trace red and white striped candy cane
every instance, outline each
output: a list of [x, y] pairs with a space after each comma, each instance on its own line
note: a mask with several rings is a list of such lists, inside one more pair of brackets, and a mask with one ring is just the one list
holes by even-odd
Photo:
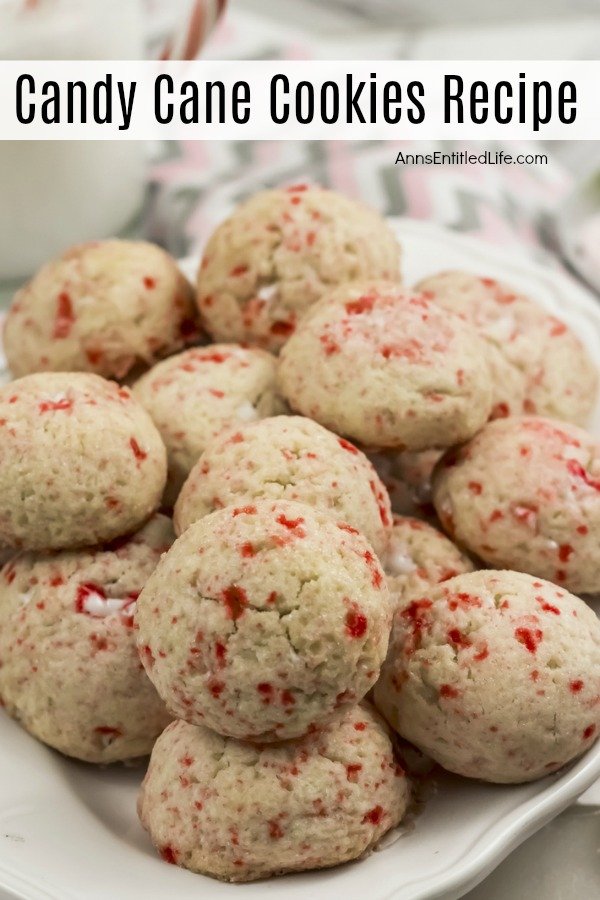
[[182, 21], [174, 36], [167, 41], [160, 55], [160, 59], [190, 60], [194, 59], [205, 42], [226, 7], [227, 0], [194, 0], [190, 3], [185, 17]]

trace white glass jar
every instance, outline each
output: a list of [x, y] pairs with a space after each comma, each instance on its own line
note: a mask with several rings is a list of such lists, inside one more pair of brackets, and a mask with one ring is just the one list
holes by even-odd
[[[119, 234], [140, 210], [144, 192], [146, 147], [142, 142], [116, 141], [9, 142], [0, 140], [0, 282], [23, 279], [28, 276], [43, 262], [72, 243]], [[140, 0], [0, 0], [0, 59], [137, 59], [143, 56], [143, 32]]]

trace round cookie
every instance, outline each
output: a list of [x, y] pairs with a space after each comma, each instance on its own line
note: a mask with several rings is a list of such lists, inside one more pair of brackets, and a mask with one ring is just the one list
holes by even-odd
[[461, 271], [442, 272], [420, 282], [418, 287], [450, 311], [463, 317], [476, 327], [481, 336], [487, 341], [494, 382], [494, 417], [523, 414], [535, 414], [585, 424], [594, 405], [598, 386], [597, 369], [581, 342], [565, 323], [548, 313], [530, 298], [501, 282]]
[[89, 371], [108, 377], [123, 378], [137, 365], [151, 366], [156, 360], [181, 348], [198, 335], [192, 287], [179, 270], [176, 263], [164, 250], [150, 243], [114, 240], [86, 243], [72, 248], [55, 260], [46, 264], [14, 297], [5, 322], [3, 336], [5, 352], [11, 370], [15, 376], [44, 371]]
[[405, 605], [409, 599], [426, 593], [430, 586], [443, 582], [460, 574], [473, 571], [475, 567], [469, 558], [444, 535], [434, 527], [423, 521], [413, 518], [394, 515], [388, 552], [383, 561], [390, 591], [396, 607]]
[[515, 569], [550, 579], [576, 593], [600, 591], [600, 442], [574, 425], [536, 417], [511, 417], [490, 423], [470, 442], [458, 449], [449, 451], [439, 464], [434, 477], [433, 500], [442, 524], [451, 536], [490, 565]]
[[522, 573], [489, 570], [463, 574], [430, 589], [423, 597], [410, 601], [396, 616], [391, 648], [375, 692], [375, 702], [395, 729], [445, 768], [462, 776], [500, 783], [521, 783], [553, 773], [588, 749], [600, 733], [600, 620], [583, 601], [550, 583]]
[[343, 710], [359, 701], [375, 682], [387, 650], [392, 609], [384, 574], [370, 545], [353, 527], [320, 510], [296, 502], [263, 500], [247, 505], [226, 507], [194, 523], [178, 539], [151, 576], [139, 598], [136, 615], [138, 647], [147, 672], [173, 714], [193, 724], [203, 724], [223, 735], [260, 742], [269, 742], [299, 737], [339, 715]]
[[335, 435], [311, 420], [295, 416], [279, 416], [242, 426], [235, 433], [227, 432], [210, 442], [188, 478], [175, 506], [174, 519], [176, 532], [180, 534], [193, 522], [218, 509], [232, 504], [243, 505], [262, 499], [281, 500], [295, 500], [330, 511], [337, 518], [357, 528], [372, 545], [379, 556], [386, 550], [391, 526], [391, 509], [386, 490], [369, 461], [353, 444]]
[[92, 763], [109, 763], [145, 755], [171, 718], [140, 664], [133, 633], [133, 615], [137, 595], [174, 537], [169, 519], [156, 515], [132, 538], [96, 549], [41, 555], [23, 553], [5, 565], [0, 573], [0, 694], [7, 712], [35, 737], [67, 755]]
[[345, 196], [320, 188], [297, 185], [284, 190], [269, 190], [258, 193], [241, 205], [216, 230], [207, 244], [198, 277], [198, 305], [207, 331], [218, 341], [247, 341], [276, 351], [283, 345], [305, 313], [330, 287], [359, 278], [399, 278], [400, 249], [393, 231], [375, 211]]
[[368, 446], [416, 450], [450, 446], [473, 435], [486, 421], [491, 409], [492, 385], [486, 357], [486, 345], [473, 328], [417, 293], [412, 294], [389, 282], [358, 282], [335, 289], [308, 314], [281, 353], [278, 383], [293, 409]]
[[340, 720], [300, 740], [272, 746], [256, 746], [221, 737], [206, 728], [178, 721], [171, 724], [156, 743], [138, 801], [140, 819], [164, 860], [225, 881], [245, 882], [289, 872], [329, 867], [355, 859], [372, 849], [381, 837], [400, 822], [410, 801], [410, 783], [396, 760], [387, 727], [370, 705], [362, 704], [347, 711]]
[[136, 402], [129, 390], [94, 374], [76, 373], [44, 373], [29, 375], [0, 388], [0, 544], [27, 550], [72, 548], [99, 543], [133, 532], [158, 508], [166, 477], [166, 452], [159, 434], [145, 410]]
[[169, 468], [166, 503], [174, 503], [185, 480], [209, 441], [224, 429], [275, 414], [283, 410], [283, 403], [275, 392], [275, 358], [264, 350], [231, 344], [193, 348], [161, 362], [137, 381], [133, 387], [133, 393], [150, 414], [160, 432], [168, 451]]

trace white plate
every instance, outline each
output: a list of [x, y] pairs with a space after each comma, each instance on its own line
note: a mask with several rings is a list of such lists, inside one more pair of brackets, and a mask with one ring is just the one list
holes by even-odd
[[[577, 762], [559, 774], [525, 786], [491, 786], [444, 775], [415, 822], [414, 829], [360, 863], [314, 873], [290, 876], [245, 886], [228, 886], [165, 864], [156, 855], [136, 818], [135, 801], [142, 770], [117, 767], [104, 770], [69, 761], [32, 740], [5, 716], [0, 716], [0, 884], [6, 896], [39, 900], [149, 900], [214, 898], [218, 900], [305, 900], [306, 896], [320, 900], [343, 897], [347, 900], [375, 900], [459, 897], [483, 879], [511, 850], [576, 799], [600, 776], [600, 742]], [[587, 292], [563, 274], [513, 259], [511, 254], [425, 223], [400, 220], [396, 226], [404, 248], [405, 277], [408, 283], [444, 268], [459, 267], [506, 279], [536, 297], [543, 305], [564, 319], [578, 332], [596, 359], [600, 360], [600, 308]], [[600, 434], [600, 409], [595, 409], [594, 430]]]

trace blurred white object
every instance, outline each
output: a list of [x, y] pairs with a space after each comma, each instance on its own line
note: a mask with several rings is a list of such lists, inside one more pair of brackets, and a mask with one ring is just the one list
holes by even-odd
[[600, 293], [600, 170], [590, 176], [579, 181], [559, 209], [556, 220], [556, 230], [562, 253], [575, 271]]
[[366, 7], [363, 0], [330, 0], [330, 5], [390, 22], [400, 23], [412, 27], [469, 24], [476, 22], [517, 22], [538, 19], [543, 20], [551, 16], [573, 15], [577, 13], [584, 14], [598, 12], [598, 0], [530, 0], [526, 4], [519, 0], [506, 0], [502, 3], [483, 3], [476, 0], [453, 0], [452, 4], [444, 0], [428, 0], [424, 3], [420, 0], [371, 0]]
[[[20, 279], [30, 275], [42, 262], [73, 243], [119, 233], [135, 215], [142, 203], [146, 172], [144, 144], [137, 142], [0, 142], [0, 280]], [[144, 44], [140, 1], [134, 0], [0, 0], [0, 59], [133, 59], [142, 57]]]

